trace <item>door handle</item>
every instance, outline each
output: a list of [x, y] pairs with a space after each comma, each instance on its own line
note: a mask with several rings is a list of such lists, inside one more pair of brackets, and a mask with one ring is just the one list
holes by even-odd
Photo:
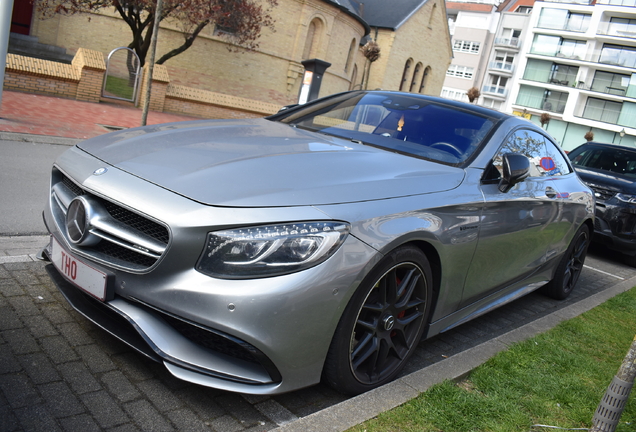
[[551, 187], [547, 187], [545, 192], [547, 197], [549, 198], [553, 198], [557, 197], [557, 192]]

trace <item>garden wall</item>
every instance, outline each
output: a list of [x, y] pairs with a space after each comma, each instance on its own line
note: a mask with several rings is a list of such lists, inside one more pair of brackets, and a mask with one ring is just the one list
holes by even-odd
[[[97, 51], [80, 48], [70, 65], [56, 62], [11, 54], [7, 54], [4, 85], [4, 89], [9, 90], [48, 95], [92, 102], [108, 101], [101, 95], [106, 66], [103, 54]], [[167, 112], [190, 115], [205, 118], [255, 118], [275, 113], [280, 109], [279, 105], [179, 85], [171, 84], [167, 68], [163, 65], [156, 65], [153, 69], [153, 78], [149, 108], [154, 111]], [[142, 75], [138, 101], [143, 101], [146, 94], [145, 81]]]

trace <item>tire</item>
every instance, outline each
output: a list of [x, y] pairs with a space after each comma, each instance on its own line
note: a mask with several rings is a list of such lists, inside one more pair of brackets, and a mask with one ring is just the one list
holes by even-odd
[[362, 282], [345, 309], [332, 340], [323, 371], [323, 381], [341, 393], [356, 395], [380, 386], [394, 379], [405, 365], [417, 346], [428, 323], [432, 290], [432, 277], [431, 268], [425, 254], [415, 247], [405, 246], [393, 251], [382, 259]]
[[562, 300], [568, 297], [574, 288], [582, 271], [585, 259], [590, 242], [590, 232], [587, 225], [584, 225], [578, 230], [561, 260], [551, 281], [543, 287], [542, 291], [545, 295], [558, 300]]

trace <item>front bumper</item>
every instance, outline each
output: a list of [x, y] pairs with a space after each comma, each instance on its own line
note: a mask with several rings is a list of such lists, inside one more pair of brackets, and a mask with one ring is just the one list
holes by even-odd
[[319, 383], [325, 358], [334, 332], [343, 310], [363, 276], [379, 258], [378, 252], [350, 235], [342, 246], [330, 259], [310, 269], [282, 276], [247, 280], [224, 280], [211, 278], [196, 271], [194, 267], [203, 249], [207, 232], [228, 227], [274, 223], [286, 220], [317, 220], [326, 216], [314, 208], [234, 209], [204, 206], [111, 167], [107, 174], [97, 177], [90, 175], [104, 163], [74, 150], [58, 161], [58, 167], [86, 193], [105, 199], [140, 215], [155, 215], [169, 230], [171, 237], [163, 255], [146, 270], [128, 269], [110, 265], [70, 243], [52, 192], [44, 214], [45, 224], [57, 243], [71, 259], [80, 261], [105, 274], [110, 291], [104, 301], [97, 300], [69, 282], [68, 278], [51, 265], [48, 269], [53, 280], [73, 307], [89, 319], [149, 358], [163, 363], [173, 375], [185, 380], [218, 389], [255, 394], [276, 394]]
[[625, 207], [607, 203], [597, 202], [596, 208], [594, 232], [594, 240], [610, 248], [628, 255], [636, 255], [636, 211], [630, 207]]

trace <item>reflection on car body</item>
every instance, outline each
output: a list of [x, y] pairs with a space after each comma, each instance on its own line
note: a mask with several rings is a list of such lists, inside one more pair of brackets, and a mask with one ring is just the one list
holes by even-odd
[[207, 120], [158, 125], [115, 132], [80, 143], [57, 159], [52, 170], [50, 199], [43, 216], [53, 239], [46, 252], [54, 260], [49, 272], [68, 301], [85, 316], [147, 356], [162, 363], [178, 378], [216, 388], [255, 394], [275, 394], [325, 381], [340, 391], [355, 395], [395, 379], [421, 338], [436, 335], [536, 289], [561, 300], [572, 292], [582, 268], [593, 225], [593, 197], [551, 138], [530, 122], [491, 110], [432, 97], [392, 92], [357, 91], [339, 94], [285, 110], [264, 120]]

